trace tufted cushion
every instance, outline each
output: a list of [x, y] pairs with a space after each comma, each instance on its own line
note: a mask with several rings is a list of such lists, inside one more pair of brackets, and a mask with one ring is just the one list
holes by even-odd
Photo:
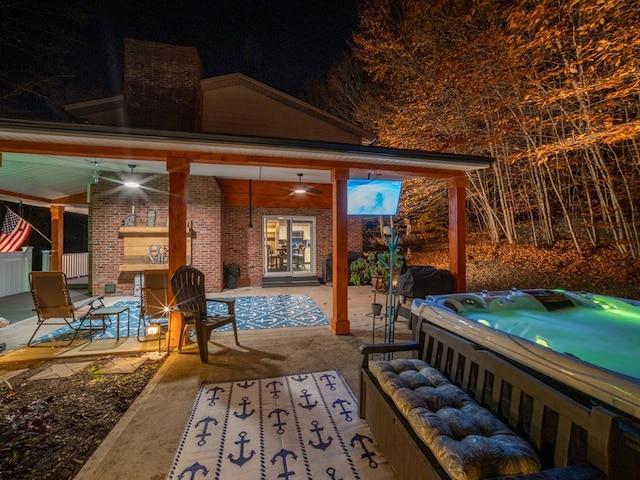
[[448, 381], [444, 375], [423, 361], [414, 359], [400, 359], [385, 361], [371, 361], [368, 367], [380, 384], [383, 390], [393, 401], [400, 411], [407, 419], [418, 436], [422, 439], [451, 477], [457, 480], [469, 480], [495, 476], [536, 472], [540, 470], [540, 461], [532, 448], [487, 410], [479, 406], [468, 394]]

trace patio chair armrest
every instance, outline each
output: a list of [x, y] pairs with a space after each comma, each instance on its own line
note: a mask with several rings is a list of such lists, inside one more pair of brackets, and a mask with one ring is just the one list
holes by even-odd
[[[99, 295], [101, 296], [97, 296], [86, 299], [74, 305], [77, 310], [86, 306], [91, 306], [92, 309], [101, 308], [99, 307], [104, 307], [104, 304], [102, 300], [104, 299], [104, 295]], [[95, 302], [99, 302], [99, 306], [97, 307], [93, 305]]]
[[183, 308], [178, 307], [180, 306], [176, 306], [172, 308], [171, 307], [170, 311], [180, 313], [186, 316], [190, 316], [199, 317], [200, 313], [200, 311]]
[[223, 303], [227, 305], [228, 313], [230, 315], [234, 315], [235, 313], [235, 299], [221, 298], [206, 298], [207, 303], [208, 302], [216, 302]]

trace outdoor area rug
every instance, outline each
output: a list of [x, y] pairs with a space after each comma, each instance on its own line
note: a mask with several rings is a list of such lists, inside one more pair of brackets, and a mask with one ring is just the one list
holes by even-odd
[[246, 381], [203, 385], [200, 389], [167, 479], [277, 480], [314, 479], [340, 480], [363, 479], [377, 480], [394, 478], [390, 467], [374, 442], [366, 422], [358, 418], [357, 400], [338, 370], [319, 372]]
[[[236, 321], [238, 330], [301, 326], [329, 325], [329, 320], [313, 300], [307, 294], [285, 295], [224, 297], [236, 299]], [[138, 301], [115, 302], [114, 306], [128, 306], [130, 310], [129, 332], [127, 333], [126, 312], [121, 314], [120, 331], [120, 338], [132, 337], [136, 336], [140, 310]], [[70, 327], [65, 325], [47, 334], [36, 338], [36, 342], [59, 342], [68, 341], [72, 338], [73, 332]], [[112, 315], [112, 321], [105, 332], [94, 330], [94, 338], [116, 338], [116, 317]], [[207, 302], [208, 314], [226, 314], [226, 305], [215, 302]], [[82, 331], [77, 334], [77, 339], [87, 339], [90, 333]], [[218, 330], [232, 329], [229, 325]], [[93, 325], [101, 325], [100, 321]]]

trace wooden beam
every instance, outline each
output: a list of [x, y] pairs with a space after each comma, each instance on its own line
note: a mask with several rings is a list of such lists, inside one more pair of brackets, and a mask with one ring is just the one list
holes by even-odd
[[449, 229], [448, 233], [449, 241], [449, 248], [450, 270], [454, 278], [455, 284], [455, 290], [457, 293], [466, 291], [466, 219], [465, 190], [468, 181], [466, 176], [455, 176], [447, 179], [447, 183], [449, 206]]
[[51, 202], [49, 199], [16, 193], [9, 191], [1, 189], [0, 190], [0, 194], [6, 195], [18, 198], [18, 199], [29, 200], [45, 203], [43, 204], [50, 204]]
[[[169, 224], [168, 243], [169, 252], [168, 273], [170, 279], [179, 267], [187, 263], [187, 228], [186, 224], [187, 218], [187, 209], [188, 189], [189, 163], [187, 159], [178, 157], [168, 157], [167, 162], [167, 169], [169, 173], [168, 226]], [[179, 313], [172, 313], [171, 329], [167, 340], [170, 346], [176, 346], [179, 341], [182, 324]]]
[[53, 205], [50, 207], [51, 221], [51, 271], [62, 271], [62, 256], [64, 252], [64, 206], [57, 205]]
[[86, 191], [73, 195], [61, 197], [51, 200], [51, 203], [58, 204], [73, 204], [77, 205], [82, 204], [88, 204], [87, 199], [87, 193]]
[[328, 209], [332, 208], [332, 186], [328, 184], [315, 185], [323, 194], [301, 194], [291, 195], [292, 187], [296, 182], [280, 182], [251, 180], [251, 193], [249, 187], [249, 180], [220, 178], [216, 180], [223, 193], [223, 201], [225, 206], [248, 207], [250, 203], [248, 199], [251, 195], [251, 204], [262, 207], [285, 208], [323, 208]]
[[453, 169], [425, 166], [393, 164], [389, 165], [375, 164], [368, 164], [364, 161], [357, 162], [346, 159], [339, 161], [314, 158], [281, 157], [256, 154], [255, 155], [192, 151], [197, 147], [186, 143], [185, 150], [179, 150], [163, 148], [145, 148], [125, 146], [104, 146], [73, 144], [61, 144], [53, 142], [40, 142], [13, 140], [1, 140], [0, 149], [5, 152], [26, 153], [48, 155], [65, 155], [101, 158], [126, 159], [140, 161], [164, 161], [169, 157], [183, 158], [193, 163], [210, 164], [221, 164], [280, 167], [289, 168], [304, 168], [326, 170], [337, 168], [345, 168], [364, 171], [368, 173], [387, 173], [392, 172], [412, 176], [420, 176], [442, 178], [460, 175], [463, 171]]
[[332, 261], [333, 303], [333, 314], [331, 322], [331, 331], [337, 335], [350, 334], [350, 323], [348, 317], [348, 225], [347, 202], [347, 183], [349, 176], [349, 170], [345, 168], [337, 168], [332, 170], [333, 198], [332, 230], [333, 236]]

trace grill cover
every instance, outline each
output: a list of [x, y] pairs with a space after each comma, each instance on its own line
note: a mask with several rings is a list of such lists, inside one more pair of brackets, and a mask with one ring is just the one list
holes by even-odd
[[429, 295], [437, 295], [441, 294], [454, 293], [454, 282], [450, 270], [438, 269], [432, 266], [408, 266], [405, 271], [398, 276], [396, 287], [396, 293], [407, 297], [416, 298], [425, 298]]

